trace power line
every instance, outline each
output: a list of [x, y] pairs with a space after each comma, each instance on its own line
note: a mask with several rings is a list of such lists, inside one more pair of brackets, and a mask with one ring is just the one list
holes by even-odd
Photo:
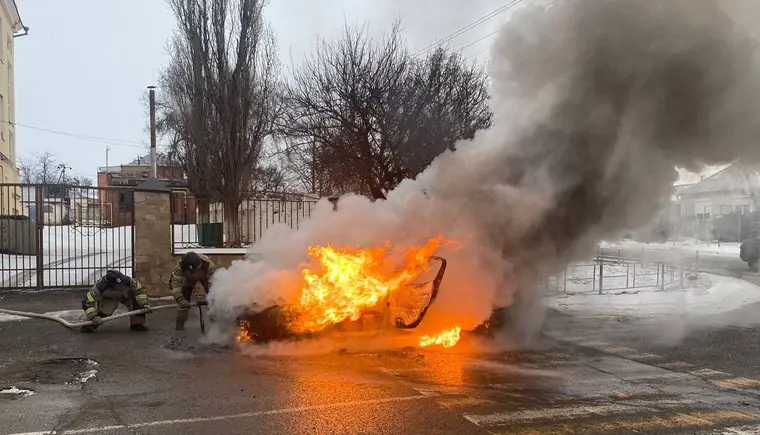
[[[460, 48], [460, 52], [466, 48], [467, 48], [482, 40], [499, 33], [499, 31], [494, 31], [480, 38], [465, 45]], [[489, 50], [492, 46], [490, 45], [482, 49], [473, 54], [467, 56], [467, 59], [473, 59], [484, 52]], [[558, 0], [552, 0], [543, 6], [545, 9], [553, 5]]]
[[465, 49], [487, 38], [497, 34], [498, 32], [499, 31], [494, 31], [465, 45], [461, 47], [460, 48], [459, 50], [460, 52]]
[[14, 126], [42, 132], [70, 137], [78, 139], [102, 143], [107, 143], [116, 146], [136, 147], [143, 148], [146, 146], [138, 142], [125, 140], [106, 138], [61, 131], [38, 127], [6, 121], [1, 121]]
[[487, 14], [449, 35], [441, 39], [414, 54], [415, 57], [425, 53], [436, 47], [446, 43], [457, 37], [478, 26], [495, 17], [522, 2], [524, 0], [512, 0], [511, 2], [506, 4]]

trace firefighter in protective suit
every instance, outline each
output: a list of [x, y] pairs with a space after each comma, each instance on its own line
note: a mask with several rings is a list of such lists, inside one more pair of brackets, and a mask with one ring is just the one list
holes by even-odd
[[171, 294], [174, 298], [178, 305], [176, 321], [176, 330], [180, 331], [184, 330], [184, 326], [189, 316], [189, 311], [192, 306], [190, 301], [196, 284], [200, 282], [203, 287], [206, 294], [208, 294], [210, 289], [210, 280], [216, 270], [216, 266], [207, 256], [193, 252], [189, 252], [183, 255], [181, 259], [172, 272], [169, 285]]
[[[82, 304], [87, 319], [92, 321], [94, 325], [82, 326], [80, 331], [86, 333], [94, 332], [102, 322], [102, 317], [111, 316], [120, 304], [125, 305], [130, 311], [145, 308], [149, 308], [148, 299], [144, 286], [136, 280], [118, 271], [110, 270], [87, 292]], [[130, 331], [147, 331], [148, 329], [145, 325], [145, 314], [130, 316]]]

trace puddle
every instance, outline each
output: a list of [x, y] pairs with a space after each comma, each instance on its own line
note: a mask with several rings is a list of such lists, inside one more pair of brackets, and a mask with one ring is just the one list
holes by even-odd
[[44, 361], [27, 366], [27, 373], [26, 380], [36, 383], [45, 384], [64, 384], [71, 385], [85, 382], [96, 377], [98, 372], [97, 368], [99, 365], [95, 360], [84, 358], [58, 358]]

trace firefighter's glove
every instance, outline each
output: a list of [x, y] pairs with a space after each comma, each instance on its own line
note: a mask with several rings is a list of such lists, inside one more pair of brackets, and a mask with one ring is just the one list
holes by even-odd
[[192, 307], [191, 303], [187, 300], [183, 298], [182, 298], [177, 301], [178, 305], [178, 308], [184, 309], [188, 309], [192, 308]]
[[140, 309], [147, 310], [148, 313], [152, 312], [151, 307], [147, 302], [140, 306]]
[[94, 316], [91, 320], [93, 326], [98, 326], [102, 324], [103, 322], [102, 318], [99, 316]]

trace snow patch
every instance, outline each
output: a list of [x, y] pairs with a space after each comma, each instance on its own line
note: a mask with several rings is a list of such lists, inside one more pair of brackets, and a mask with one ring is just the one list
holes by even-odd
[[93, 369], [94, 370], [90, 370], [80, 373], [75, 379], [75, 381], [81, 383], [85, 383], [90, 379], [95, 378], [97, 375], [98, 371]]
[[7, 395], [15, 395], [23, 397], [27, 397], [36, 394], [33, 390], [20, 389], [15, 386], [11, 386], [10, 388], [0, 390], [0, 394]]
[[[71, 321], [72, 320], [83, 318], [84, 314], [82, 310], [65, 310], [61, 311], [56, 311], [46, 312], [43, 314], [56, 317]], [[0, 313], [0, 322], [6, 322], [26, 320], [31, 320], [32, 318], [21, 316]]]
[[691, 255], [695, 255], [698, 253], [701, 255], [726, 256], [739, 257], [740, 243], [731, 242], [727, 243], [719, 243], [715, 242], [711, 243], [697, 240], [690, 239], [683, 241], [678, 241], [662, 243], [646, 243], [627, 240], [612, 242], [604, 242], [600, 243], [600, 247], [605, 248], [629, 250], [660, 251]]
[[617, 316], [627, 316], [643, 318], [686, 317], [697, 317], [723, 314], [760, 301], [760, 287], [739, 279], [702, 273], [697, 281], [689, 281], [687, 288], [662, 291], [651, 289], [621, 290], [600, 295], [594, 293], [570, 294], [553, 297], [549, 300], [549, 305], [561, 311]]

